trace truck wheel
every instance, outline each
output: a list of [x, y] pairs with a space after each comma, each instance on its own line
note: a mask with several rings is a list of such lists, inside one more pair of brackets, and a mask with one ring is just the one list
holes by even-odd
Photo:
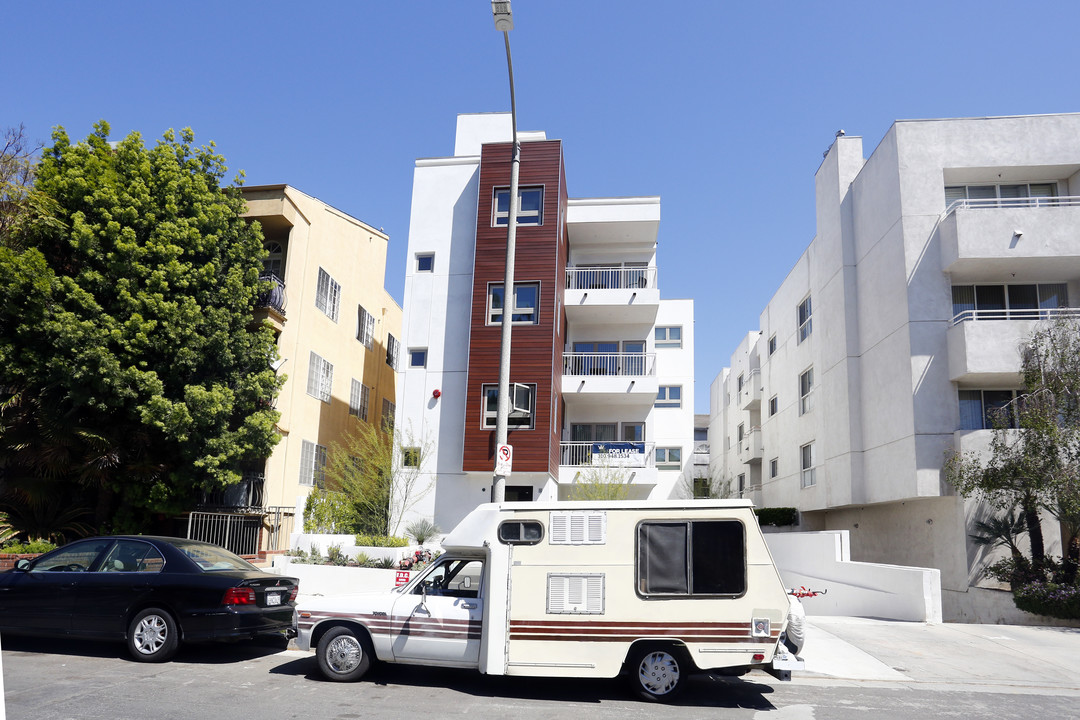
[[339, 682], [349, 682], [359, 680], [369, 669], [372, 661], [373, 649], [366, 635], [345, 627], [336, 627], [330, 629], [320, 640], [317, 646], [316, 655], [320, 670], [327, 679]]
[[631, 685], [635, 693], [644, 700], [658, 702], [669, 702], [682, 691], [690, 669], [689, 664], [685, 659], [684, 655], [673, 648], [656, 646], [643, 648], [632, 653], [628, 666]]

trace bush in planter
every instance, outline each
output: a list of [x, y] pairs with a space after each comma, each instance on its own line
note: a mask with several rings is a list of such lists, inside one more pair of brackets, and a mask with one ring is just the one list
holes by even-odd
[[758, 517], [759, 525], [764, 526], [790, 526], [798, 524], [798, 512], [796, 508], [790, 507], [778, 507], [774, 508], [765, 507], [753, 510]]
[[408, 539], [391, 536], [377, 535], [357, 534], [355, 540], [355, 545], [363, 547], [404, 547], [409, 545]]
[[348, 557], [343, 553], [341, 544], [333, 544], [328, 547], [327, 556], [327, 565], [344, 566], [348, 564]]
[[10, 542], [0, 547], [0, 553], [7, 554], [43, 554], [56, 548], [57, 545], [45, 540], [38, 539], [29, 541], [25, 543], [15, 542]]
[[441, 532], [439, 526], [432, 521], [427, 519], [419, 519], [409, 523], [406, 527], [406, 534], [414, 539], [417, 544], [424, 545], [427, 541], [432, 539]]
[[1013, 593], [1016, 607], [1027, 612], [1063, 619], [1080, 619], [1080, 586], [1059, 584], [1050, 582], [1037, 581], [1014, 588]]

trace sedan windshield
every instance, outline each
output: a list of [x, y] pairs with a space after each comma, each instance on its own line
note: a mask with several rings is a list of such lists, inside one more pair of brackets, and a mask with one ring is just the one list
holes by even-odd
[[216, 571], [239, 570], [246, 571], [259, 569], [235, 554], [217, 546], [199, 543], [192, 543], [181, 540], [173, 540], [172, 544], [189, 557], [204, 571]]

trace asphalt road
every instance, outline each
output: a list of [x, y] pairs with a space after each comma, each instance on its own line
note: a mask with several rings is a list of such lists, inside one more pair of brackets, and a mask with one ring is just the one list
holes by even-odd
[[3, 637], [3, 659], [7, 720], [110, 720], [252, 718], [268, 719], [443, 718], [573, 718], [633, 720], [637, 718], [753, 718], [757, 720], [962, 718], [1029, 719], [1036, 717], [1070, 718], [1080, 716], [1080, 692], [1073, 688], [1020, 687], [979, 682], [942, 684], [901, 679], [864, 679], [836, 678], [810, 673], [784, 684], [758, 672], [735, 680], [696, 676], [675, 706], [658, 706], [633, 700], [618, 681], [486, 677], [473, 672], [380, 665], [367, 679], [351, 685], [322, 681], [312, 655], [267, 642], [185, 647], [171, 664], [149, 665], [130, 661], [122, 644]]

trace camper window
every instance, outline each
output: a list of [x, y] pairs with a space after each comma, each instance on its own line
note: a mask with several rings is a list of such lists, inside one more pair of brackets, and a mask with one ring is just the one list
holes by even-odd
[[504, 522], [499, 526], [498, 535], [500, 542], [507, 544], [518, 544], [531, 545], [539, 543], [543, 537], [543, 525], [537, 521], [512, 520]]
[[734, 520], [715, 521], [642, 522], [638, 527], [637, 540], [637, 586], [639, 595], [664, 597], [708, 595], [738, 596], [746, 592], [745, 539], [742, 523]]

